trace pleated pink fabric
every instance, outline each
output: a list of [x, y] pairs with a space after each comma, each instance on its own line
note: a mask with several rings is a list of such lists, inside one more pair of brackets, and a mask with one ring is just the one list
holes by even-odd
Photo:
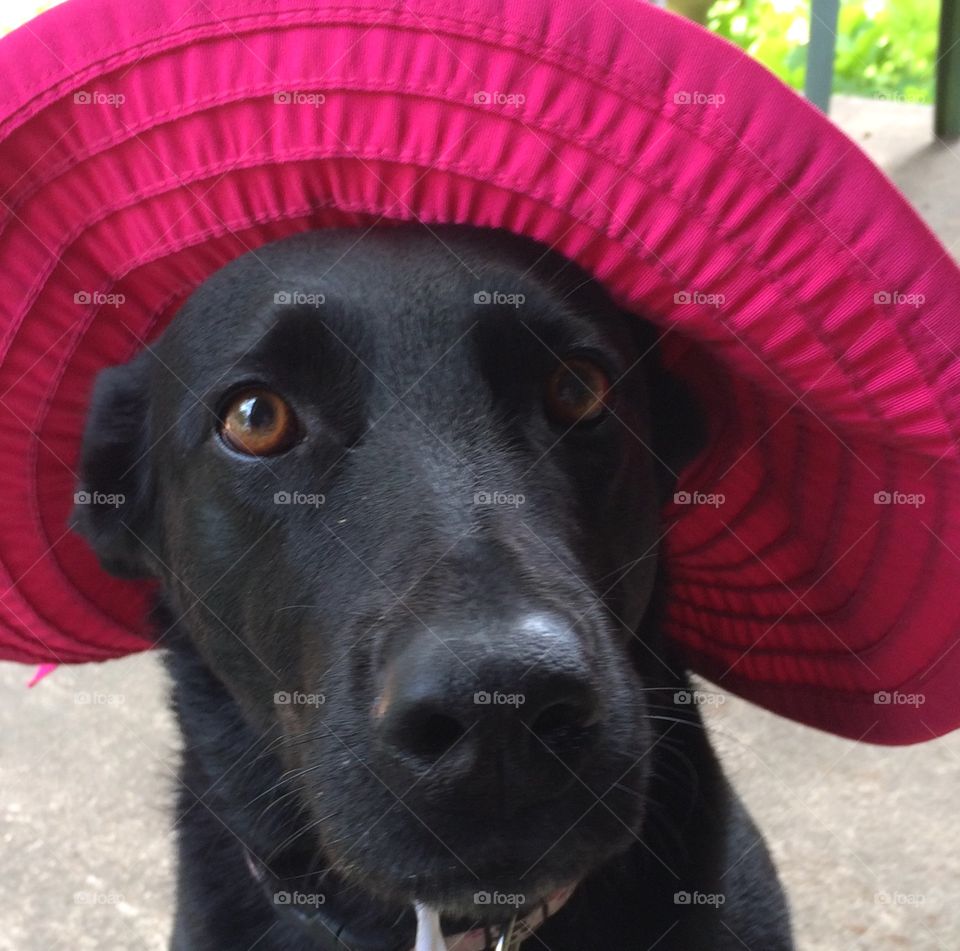
[[27, 662], [78, 662], [116, 657], [148, 647], [144, 586], [110, 579], [68, 525], [84, 414], [95, 372], [129, 357], [158, 334], [188, 294], [220, 265], [270, 240], [305, 229], [417, 220], [505, 227], [549, 243], [599, 277], [622, 305], [660, 323], [669, 362], [692, 385], [711, 414], [711, 447], [684, 475], [664, 540], [673, 571], [667, 624], [695, 670], [774, 711], [843, 735], [889, 743], [916, 742], [960, 724], [960, 478], [960, 271], [882, 173], [824, 118], [741, 52], [685, 21], [636, 0], [470, 2], [334, 0], [71, 0], [0, 41], [0, 610], [0, 657]]

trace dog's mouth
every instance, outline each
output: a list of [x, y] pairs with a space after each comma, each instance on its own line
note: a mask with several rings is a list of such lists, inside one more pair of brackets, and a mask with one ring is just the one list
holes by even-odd
[[[541, 896], [511, 896], [496, 892], [479, 892], [461, 902], [437, 905], [420, 902], [372, 912], [369, 895], [359, 902], [356, 888], [329, 872], [324, 874], [321, 882], [300, 885], [301, 891], [272, 874], [248, 851], [244, 856], [251, 875], [276, 913], [326, 951], [496, 951], [513, 951], [541, 925], [566, 904], [576, 889], [576, 883], [553, 889]], [[476, 914], [463, 914], [468, 903], [476, 906]]]
[[576, 886], [570, 885], [550, 893], [537, 903], [535, 908], [527, 912], [518, 911], [499, 924], [456, 930], [463, 923], [447, 922], [447, 928], [439, 912], [421, 904], [416, 904], [417, 927], [414, 951], [511, 951], [516, 948], [540, 926], [549, 917], [563, 907], [572, 895]]

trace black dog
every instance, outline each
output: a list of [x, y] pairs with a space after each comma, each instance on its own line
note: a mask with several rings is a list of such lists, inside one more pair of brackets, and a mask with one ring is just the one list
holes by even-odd
[[173, 947], [182, 951], [410, 950], [416, 937], [414, 902], [441, 913], [445, 935], [472, 932], [457, 947], [491, 946], [516, 915], [519, 931], [540, 924], [525, 946], [553, 951], [705, 951], [792, 948], [786, 906], [761, 838], [719, 770], [694, 704], [676, 702], [689, 685], [682, 662], [659, 631], [661, 507], [680, 469], [703, 445], [698, 415], [680, 388], [658, 369], [652, 328], [615, 308], [595, 281], [548, 249], [494, 230], [406, 228], [312, 233], [277, 242], [223, 267], [193, 295], [158, 343], [98, 378], [82, 453], [83, 489], [124, 496], [121, 506], [77, 506], [77, 524], [110, 572], [161, 580], [155, 630], [167, 653], [185, 745], [179, 801], [179, 898]]

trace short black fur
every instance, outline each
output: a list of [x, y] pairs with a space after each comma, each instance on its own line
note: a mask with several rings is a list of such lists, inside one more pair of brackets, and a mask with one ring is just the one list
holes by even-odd
[[[441, 909], [449, 931], [498, 923], [573, 882], [577, 890], [527, 944], [559, 951], [791, 949], [787, 907], [762, 840], [719, 768], [695, 704], [677, 702], [690, 687], [683, 661], [661, 634], [663, 502], [705, 438], [699, 415], [680, 386], [661, 370], [653, 327], [617, 310], [598, 285], [565, 259], [534, 243], [492, 230], [405, 227], [370, 232], [328, 231], [285, 239], [232, 262], [198, 289], [163, 336], [126, 366], [104, 371], [98, 379], [83, 447], [81, 487], [96, 503], [76, 506], [76, 524], [112, 573], [159, 578], [162, 592], [152, 621], [173, 678], [175, 708], [185, 739], [178, 807], [179, 871], [175, 951], [351, 949], [355, 951], [410, 951], [416, 898]], [[254, 383], [282, 394], [299, 419], [300, 439], [278, 456], [239, 455], [218, 435], [231, 394]], [[588, 425], [560, 425], [544, 410], [544, 382], [571, 355], [595, 362], [614, 382], [605, 416]], [[120, 496], [121, 504], [97, 504], [95, 492]]]

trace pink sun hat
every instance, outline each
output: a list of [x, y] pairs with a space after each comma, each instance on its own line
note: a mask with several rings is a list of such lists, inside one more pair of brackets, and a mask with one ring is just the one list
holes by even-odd
[[266, 242], [306, 229], [419, 220], [503, 227], [548, 243], [596, 275], [621, 305], [659, 324], [667, 361], [693, 388], [710, 415], [711, 444], [685, 474], [666, 516], [665, 554], [672, 569], [666, 623], [692, 669], [771, 710], [842, 735], [889, 743], [922, 741], [960, 725], [960, 470], [960, 271], [884, 175], [821, 115], [738, 50], [680, 18], [634, 0], [586, 4], [552, 0], [473, 0], [460, 9], [432, 0], [205, 0], [70, 0], [0, 41], [0, 468], [0, 657], [23, 662], [75, 663], [117, 657], [151, 647], [145, 615], [150, 589], [109, 577], [69, 526], [82, 427], [94, 376], [105, 366], [125, 361], [159, 333], [192, 290], [222, 264]]

